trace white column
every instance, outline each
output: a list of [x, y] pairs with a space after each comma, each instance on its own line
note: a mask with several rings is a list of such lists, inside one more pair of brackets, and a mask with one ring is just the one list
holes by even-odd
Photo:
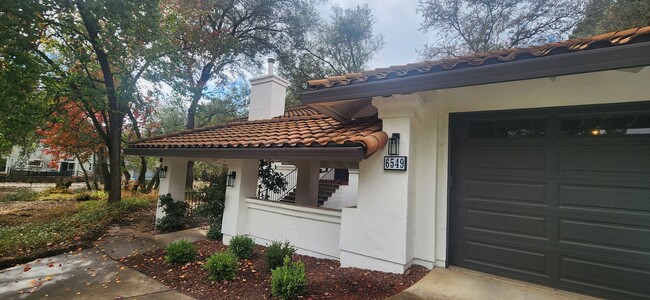
[[296, 190], [296, 204], [316, 207], [318, 203], [318, 194], [320, 162], [318, 161], [300, 161], [295, 164], [298, 168], [298, 174]]
[[225, 204], [222, 226], [223, 240], [225, 244], [228, 244], [230, 239], [234, 236], [248, 233], [246, 226], [248, 213], [245, 198], [254, 198], [256, 195], [259, 161], [255, 159], [245, 159], [247, 160], [238, 159], [238, 160], [228, 160], [228, 172], [235, 172], [236, 176], [233, 187], [226, 187]]
[[407, 171], [387, 171], [383, 169], [383, 160], [387, 152], [387, 146], [359, 164], [359, 180], [357, 208], [344, 208], [342, 215], [340, 248], [341, 246], [341, 267], [355, 267], [397, 273], [403, 273], [414, 258], [415, 196], [416, 155], [417, 141], [415, 131], [418, 112], [422, 110], [423, 100], [416, 95], [386, 97], [373, 99], [373, 105], [378, 108], [379, 116], [383, 122], [383, 130], [390, 137], [392, 133], [400, 133], [399, 156], [407, 156]]
[[[187, 164], [188, 160], [187, 158], [165, 157], [161, 163], [161, 167], [167, 167], [167, 170], [165, 178], [160, 178], [159, 191], [159, 195], [165, 195], [169, 193], [174, 200], [175, 201], [185, 201], [185, 183], [187, 172]], [[161, 219], [165, 214], [159, 203], [158, 204], [156, 214], [156, 220]]]

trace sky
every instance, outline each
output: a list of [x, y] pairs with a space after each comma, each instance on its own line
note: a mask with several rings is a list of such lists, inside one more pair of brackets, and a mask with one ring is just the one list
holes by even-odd
[[429, 33], [425, 33], [419, 30], [422, 18], [416, 11], [418, 4], [418, 0], [328, 0], [325, 4], [319, 7], [318, 10], [323, 18], [329, 18], [332, 5], [337, 3], [343, 8], [350, 8], [359, 5], [368, 4], [373, 11], [375, 17], [376, 23], [374, 27], [375, 33], [381, 33], [384, 37], [384, 47], [375, 56], [370, 65], [371, 69], [411, 63], [418, 61], [418, 56], [415, 49], [422, 49], [424, 44], [433, 40], [433, 34]]

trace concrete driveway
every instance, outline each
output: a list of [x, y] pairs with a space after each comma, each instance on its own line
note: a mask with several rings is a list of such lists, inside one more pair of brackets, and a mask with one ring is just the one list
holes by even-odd
[[590, 300], [599, 299], [569, 292], [523, 282], [455, 267], [447, 268], [435, 268], [417, 283], [401, 293], [389, 298], [391, 300], [449, 299], [471, 299], [494, 300], [551, 300]]
[[158, 249], [166, 246], [170, 242], [185, 238], [191, 241], [204, 239], [206, 233], [200, 229], [192, 229], [163, 235], [135, 237], [131, 235], [125, 235], [123, 230], [118, 229], [97, 244], [95, 248], [91, 248], [42, 259], [0, 271], [0, 299], [70, 299], [175, 299], [184, 300], [193, 298], [184, 295], [173, 290], [156, 280], [127, 267], [119, 262], [122, 257]]

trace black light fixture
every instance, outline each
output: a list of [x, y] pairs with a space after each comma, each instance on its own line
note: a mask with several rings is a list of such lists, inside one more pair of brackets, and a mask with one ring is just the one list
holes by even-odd
[[233, 187], [235, 182], [236, 177], [236, 173], [235, 171], [231, 171], [227, 176], [227, 180], [226, 185], [229, 187]]
[[160, 169], [159, 174], [159, 178], [166, 178], [167, 170], [168, 170], [167, 166], [161, 166]]
[[391, 155], [399, 155], [399, 146], [400, 134], [398, 133], [392, 133], [392, 135], [389, 139], [388, 144], [388, 154]]

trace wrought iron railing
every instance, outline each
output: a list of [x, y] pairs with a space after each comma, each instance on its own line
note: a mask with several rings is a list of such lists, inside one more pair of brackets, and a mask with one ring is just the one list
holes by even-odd
[[298, 173], [298, 169], [296, 167], [288, 173], [283, 176], [287, 183], [286, 189], [277, 192], [270, 190], [267, 188], [262, 189], [258, 189], [258, 199], [264, 199], [274, 201], [279, 201], [286, 197], [290, 193], [296, 188], [297, 184]]
[[185, 218], [199, 218], [201, 217], [197, 214], [199, 207], [207, 202], [206, 193], [204, 192], [193, 190], [189, 190], [185, 192], [185, 202], [189, 205], [185, 213]]

